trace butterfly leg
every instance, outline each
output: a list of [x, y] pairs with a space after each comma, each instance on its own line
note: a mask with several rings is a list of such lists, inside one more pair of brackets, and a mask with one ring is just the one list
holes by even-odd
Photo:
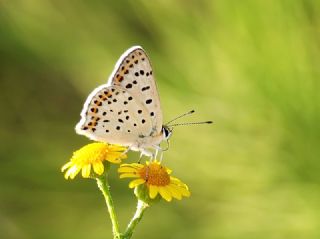
[[124, 155], [127, 154], [130, 149], [129, 147], [123, 152], [122, 153], [119, 157], [120, 158], [122, 158], [120, 157]]
[[144, 155], [151, 158], [153, 158], [153, 156], [154, 154], [148, 150], [141, 148], [139, 150], [141, 154], [142, 157]]
[[162, 163], [164, 151], [165, 151], [167, 150], [163, 150], [160, 146], [156, 146], [157, 152], [160, 152], [159, 163], [161, 164]]
[[145, 154], [147, 153], [143, 151], [140, 151], [140, 156], [139, 157], [138, 164], [142, 163], [141, 162], [141, 160], [144, 155], [149, 157], [153, 157], [152, 156], [151, 152], [149, 155], [149, 153]]
[[138, 159], [138, 164], [142, 163], [141, 162], [141, 161], [143, 154], [144, 153], [140, 152], [139, 161]]
[[161, 153], [160, 156], [162, 159], [162, 151], [163, 151], [161, 147], [159, 145], [155, 145], [154, 148], [155, 151], [154, 158], [152, 159], [156, 160], [157, 160], [157, 159], [159, 152]]
[[152, 161], [157, 159], [157, 157], [159, 149], [157, 147], [154, 154], [153, 153]]
[[160, 151], [160, 161], [159, 159], [160, 165], [162, 163], [164, 151]]

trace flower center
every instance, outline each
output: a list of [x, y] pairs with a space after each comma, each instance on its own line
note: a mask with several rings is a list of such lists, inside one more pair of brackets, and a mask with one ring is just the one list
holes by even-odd
[[166, 168], [158, 164], [154, 163], [149, 163], [151, 164], [147, 165], [140, 170], [139, 173], [141, 178], [145, 179], [147, 184], [151, 185], [160, 186], [165, 186], [170, 184], [170, 177], [166, 170]]

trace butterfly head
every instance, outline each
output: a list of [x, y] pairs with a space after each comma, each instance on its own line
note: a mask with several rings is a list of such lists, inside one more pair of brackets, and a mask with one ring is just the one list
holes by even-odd
[[167, 140], [171, 137], [173, 129], [174, 128], [164, 125], [163, 125], [162, 129], [163, 137], [166, 141]]

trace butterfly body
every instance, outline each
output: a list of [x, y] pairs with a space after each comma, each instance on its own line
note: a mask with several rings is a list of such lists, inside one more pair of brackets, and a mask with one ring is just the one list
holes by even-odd
[[166, 140], [162, 119], [162, 114], [158, 92], [150, 61], [144, 50], [140, 46], [136, 46], [129, 49], [121, 56], [116, 65], [113, 72], [110, 76], [107, 84], [102, 85], [95, 89], [88, 97], [81, 113], [81, 119], [76, 128], [76, 132], [86, 136], [93, 140], [126, 146], [132, 150], [139, 151], [143, 154], [150, 156], [152, 155], [151, 149], [157, 150], [162, 140]]

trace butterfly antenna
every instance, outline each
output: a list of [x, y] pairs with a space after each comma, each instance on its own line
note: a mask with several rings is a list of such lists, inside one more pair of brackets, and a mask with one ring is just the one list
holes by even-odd
[[195, 112], [195, 110], [191, 110], [191, 111], [185, 113], [171, 120], [164, 125], [170, 126], [169, 125], [170, 123], [178, 119], [191, 114]]
[[173, 126], [173, 127], [175, 126], [190, 125], [206, 124], [211, 124], [214, 122], [212, 121], [204, 121], [202, 122], [194, 122], [180, 123], [170, 125], [170, 127]]

